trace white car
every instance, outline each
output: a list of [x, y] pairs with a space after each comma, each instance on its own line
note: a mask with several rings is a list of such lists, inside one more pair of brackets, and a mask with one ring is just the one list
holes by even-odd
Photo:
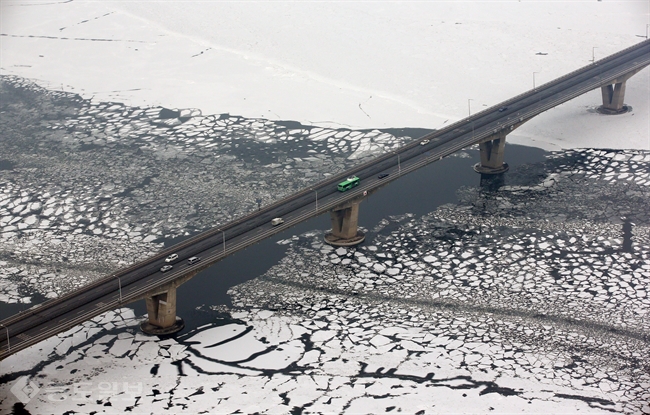
[[427, 139], [423, 140], [420, 142], [420, 145], [425, 145], [429, 143], [429, 140]]
[[163, 273], [168, 271], [172, 269], [174, 267], [171, 265], [163, 265], [165, 266], [161, 267], [160, 271], [163, 272]]
[[282, 218], [275, 218], [271, 220], [271, 222], [272, 226], [276, 226], [281, 224], [285, 222], [284, 221]]
[[176, 253], [172, 253], [174, 254], [171, 254], [165, 258], [165, 262], [169, 263], [175, 261], [177, 258], [178, 260], [178, 255]]

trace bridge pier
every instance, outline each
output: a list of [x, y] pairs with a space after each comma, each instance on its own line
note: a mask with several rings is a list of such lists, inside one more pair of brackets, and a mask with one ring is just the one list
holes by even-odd
[[145, 298], [147, 309], [148, 319], [141, 324], [142, 331], [148, 334], [155, 335], [163, 335], [176, 333], [184, 328], [184, 322], [181, 318], [176, 316], [176, 288], [171, 288], [166, 291], [155, 295], [153, 295]]
[[624, 97], [626, 82], [624, 81], [618, 83], [602, 86], [601, 89], [603, 105], [598, 108], [598, 111], [603, 114], [611, 115], [624, 113], [628, 111], [628, 107], [624, 103]]
[[332, 227], [331, 231], [326, 234], [324, 240], [329, 244], [335, 246], [352, 246], [362, 243], [366, 235], [358, 230], [359, 205], [362, 200], [354, 200], [330, 210], [330, 214]]
[[500, 131], [479, 143], [480, 155], [480, 163], [477, 163], [474, 167], [475, 171], [482, 174], [499, 174], [507, 171], [509, 168], [508, 164], [504, 162], [504, 154], [507, 131]]
[[146, 303], [148, 318], [140, 324], [140, 328], [144, 333], [152, 335], [169, 335], [181, 331], [185, 325], [183, 319], [176, 315], [177, 289], [180, 285], [195, 276], [198, 272], [199, 271], [189, 274], [149, 292], [143, 295]]
[[627, 80], [638, 72], [644, 68], [640, 68], [619, 77], [607, 85], [601, 86], [602, 101], [603, 105], [597, 108], [597, 111], [603, 114], [612, 115], [621, 114], [627, 112], [631, 109], [629, 106], [624, 104], [624, 99]]
[[507, 135], [527, 121], [520, 117], [518, 122], [508, 127], [495, 129], [491, 135], [479, 142], [480, 158], [481, 162], [474, 165], [474, 170], [481, 174], [491, 175], [500, 174], [506, 172], [509, 168], [508, 164], [504, 162], [504, 154]]

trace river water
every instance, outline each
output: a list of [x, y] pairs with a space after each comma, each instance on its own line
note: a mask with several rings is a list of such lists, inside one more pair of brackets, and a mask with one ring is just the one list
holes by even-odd
[[[2, 146], [0, 150], [0, 183], [5, 194], [2, 233], [5, 241], [0, 249], [0, 269], [7, 283], [1, 290], [9, 297], [0, 303], [0, 318], [5, 318], [91, 280], [115, 271], [115, 261], [123, 266], [216, 225], [228, 221], [320, 179], [329, 171], [344, 170], [359, 162], [354, 158], [377, 154], [431, 131], [414, 128], [374, 130], [323, 129], [290, 121], [268, 121], [223, 115], [203, 116], [199, 110], [139, 109], [116, 103], [95, 103], [74, 95], [42, 89], [22, 79], [5, 77], [2, 81]], [[462, 186], [480, 186], [481, 176], [471, 169], [478, 160], [477, 149], [438, 161], [388, 184], [361, 204], [359, 225], [370, 230], [389, 215], [426, 214], [443, 204], [456, 202], [456, 191]], [[192, 315], [198, 305], [229, 304], [228, 288], [262, 274], [283, 257], [286, 247], [276, 242], [311, 230], [326, 230], [330, 227], [328, 214], [310, 220], [232, 256], [194, 278], [179, 288], [178, 314], [186, 319], [188, 327], [201, 323]], [[544, 160], [543, 150], [509, 144], [506, 159], [514, 170], [520, 165]], [[153, 246], [142, 241], [146, 231], [156, 232]], [[137, 314], [146, 314], [143, 300], [133, 304]], [[508, 172], [500, 179], [507, 184]]]
[[[458, 202], [457, 191], [462, 187], [490, 187], [507, 185], [509, 181], [509, 173], [493, 177], [480, 175], [473, 170], [472, 166], [480, 160], [478, 150], [462, 151], [462, 157], [448, 157], [395, 180], [372, 195], [360, 205], [359, 226], [371, 231], [381, 220], [394, 215], [413, 214], [419, 216], [429, 213], [444, 204], [454, 204]], [[276, 243], [293, 236], [316, 230], [327, 230], [331, 228], [329, 216], [325, 214], [311, 219], [235, 254], [216, 264], [181, 286], [178, 290], [177, 314], [185, 319], [187, 330], [195, 328], [213, 320], [212, 316], [196, 311], [196, 307], [220, 304], [230, 305], [230, 298], [226, 293], [230, 287], [260, 276], [284, 257], [286, 246]], [[515, 145], [507, 145], [506, 158], [511, 170], [516, 170], [520, 165], [543, 162], [547, 153], [537, 148]], [[143, 301], [133, 304], [136, 314], [146, 314], [146, 308]], [[368, 231], [364, 244], [372, 241], [376, 234]], [[383, 233], [391, 231], [391, 227], [382, 229]]]

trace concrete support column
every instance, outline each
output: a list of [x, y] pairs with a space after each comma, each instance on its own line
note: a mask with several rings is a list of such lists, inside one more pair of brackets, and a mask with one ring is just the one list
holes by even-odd
[[350, 246], [359, 244], [365, 239], [365, 235], [358, 230], [359, 200], [348, 204], [344, 207], [330, 211], [332, 229], [325, 237], [325, 241], [331, 245], [340, 246]]
[[165, 328], [175, 324], [176, 312], [176, 288], [171, 288], [167, 292], [148, 297], [145, 299], [147, 308], [149, 323], [159, 327]]
[[148, 319], [141, 324], [141, 328], [145, 333], [157, 335], [170, 334], [180, 331], [184, 327], [184, 323], [182, 319], [176, 316], [176, 287], [170, 287], [164, 291], [150, 296], [145, 297]]
[[359, 203], [353, 203], [350, 207], [343, 209], [330, 212], [332, 228], [332, 234], [338, 238], [347, 239], [353, 238], [357, 233], [359, 207]]
[[627, 108], [624, 104], [624, 100], [626, 81], [613, 84], [607, 85], [601, 87], [603, 105], [599, 109], [600, 113], [611, 114], [617, 114], [627, 112]]
[[504, 154], [507, 132], [503, 131], [497, 133], [484, 142], [479, 143], [481, 163], [474, 166], [474, 170], [482, 174], [498, 174], [507, 171], [509, 167], [504, 161]]
[[597, 111], [603, 114], [613, 115], [625, 113], [631, 110], [630, 106], [624, 104], [625, 89], [627, 80], [644, 68], [645, 67], [640, 67], [617, 78], [608, 82], [610, 84], [602, 85], [601, 88], [603, 105], [597, 108]]

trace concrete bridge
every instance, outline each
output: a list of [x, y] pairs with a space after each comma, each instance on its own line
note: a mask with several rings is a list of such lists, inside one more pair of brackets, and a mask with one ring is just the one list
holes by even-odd
[[[212, 229], [162, 251], [154, 256], [69, 293], [6, 319], [0, 322], [0, 359], [8, 356], [107, 311], [141, 299], [146, 300], [148, 319], [142, 325], [143, 331], [153, 334], [169, 334], [183, 329], [183, 322], [176, 314], [176, 288], [201, 271], [229, 255], [312, 217], [329, 211], [333, 228], [325, 237], [329, 244], [347, 246], [361, 243], [365, 236], [357, 230], [360, 203], [373, 192], [399, 177], [469, 146], [479, 143], [481, 160], [473, 169], [482, 174], [501, 174], [509, 168], [504, 161], [506, 136], [525, 122], [549, 109], [599, 87], [602, 92], [601, 113], [612, 115], [624, 113], [629, 109], [624, 103], [625, 86], [628, 79], [650, 64], [650, 39], [607, 57], [418, 139], [394, 151], [380, 156], [287, 197], [253, 213], [217, 228]], [[336, 189], [337, 184], [352, 175], [360, 178], [360, 185], [342, 193]], [[173, 253], [179, 255], [172, 272], [160, 273], [165, 257]], [[273, 227], [270, 219], [282, 217], [285, 222]], [[202, 259], [191, 264], [185, 260], [195, 255]]]

